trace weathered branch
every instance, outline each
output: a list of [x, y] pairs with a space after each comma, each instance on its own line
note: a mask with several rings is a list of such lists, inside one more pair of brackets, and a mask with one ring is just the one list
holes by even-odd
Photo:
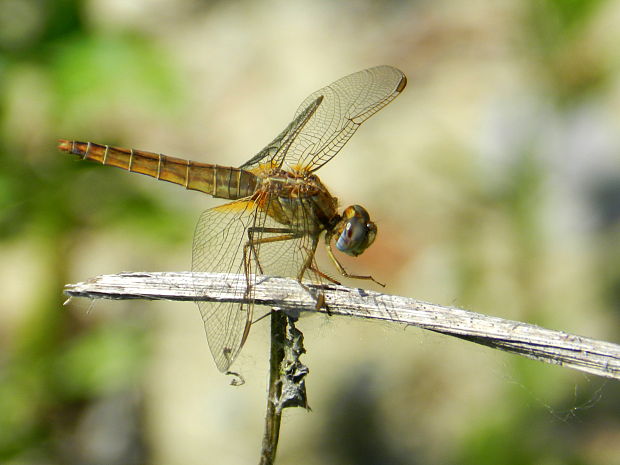
[[[316, 294], [322, 291], [330, 314], [384, 320], [415, 326], [517, 354], [548, 363], [560, 365], [605, 377], [620, 379], [620, 345], [547, 329], [521, 322], [502, 319], [460, 309], [432, 304], [409, 298], [332, 285], [320, 287], [309, 285], [305, 290], [296, 280], [259, 276], [255, 292], [256, 303], [288, 311], [316, 311]], [[246, 282], [230, 275], [211, 273], [167, 272], [163, 273], [126, 273], [99, 276], [86, 282], [67, 285], [64, 292], [70, 296], [93, 298], [122, 299], [241, 301], [244, 293], [236, 288]]]

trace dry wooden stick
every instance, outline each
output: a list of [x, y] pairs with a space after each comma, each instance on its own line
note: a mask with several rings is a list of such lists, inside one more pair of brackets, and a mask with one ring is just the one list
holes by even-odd
[[[442, 306], [408, 298], [334, 285], [318, 287], [310, 285], [305, 289], [295, 280], [265, 276], [258, 277], [255, 295], [256, 303], [292, 312], [316, 310], [316, 292], [323, 292], [327, 309], [319, 309], [336, 315], [384, 320], [410, 325], [452, 336], [548, 363], [564, 366], [589, 373], [610, 378], [620, 379], [620, 345], [544, 328], [526, 323], [489, 316], [456, 308]], [[86, 282], [66, 285], [64, 293], [70, 296], [93, 298], [121, 299], [239, 301], [244, 294], [234, 287], [245, 284], [245, 279], [231, 279], [231, 275], [211, 273], [170, 272], [148, 273], [124, 273], [98, 276]]]

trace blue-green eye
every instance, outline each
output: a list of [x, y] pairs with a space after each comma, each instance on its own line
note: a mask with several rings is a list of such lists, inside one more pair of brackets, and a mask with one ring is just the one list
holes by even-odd
[[377, 231], [376, 225], [370, 221], [367, 211], [362, 207], [358, 205], [348, 207], [344, 212], [342, 221], [337, 230], [339, 234], [336, 244], [338, 250], [348, 255], [357, 256], [364, 252], [373, 242], [375, 239]]

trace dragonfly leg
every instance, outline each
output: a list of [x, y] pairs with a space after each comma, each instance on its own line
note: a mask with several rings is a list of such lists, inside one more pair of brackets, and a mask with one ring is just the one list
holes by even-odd
[[[259, 272], [263, 275], [263, 271], [258, 258], [258, 254], [255, 246], [262, 244], [297, 239], [303, 236], [304, 233], [285, 228], [272, 228], [250, 227], [248, 230], [248, 241], [244, 246], [244, 264], [246, 277], [249, 281], [250, 271], [250, 265], [249, 254], [253, 255], [257, 264]], [[335, 284], [340, 284], [339, 282], [319, 270], [313, 265], [314, 253], [318, 244], [317, 238], [314, 238], [311, 246], [311, 251], [308, 255], [297, 276], [299, 283], [309, 294], [314, 295], [307, 286], [303, 284], [302, 280], [304, 275], [307, 270], [311, 270], [321, 277]], [[323, 293], [319, 292], [316, 297], [317, 301], [315, 307], [317, 311], [323, 307], [328, 311]], [[253, 234], [258, 233], [280, 233], [280, 235], [269, 237], [265, 237], [258, 239], [254, 239]]]
[[[243, 254], [244, 272], [246, 279], [246, 287], [244, 295], [245, 299], [249, 300], [251, 293], [251, 285], [250, 281], [251, 271], [251, 263], [249, 254], [253, 254], [260, 274], [264, 274], [262, 267], [258, 258], [258, 254], [255, 245], [266, 243], [292, 239], [297, 236], [290, 234], [285, 234], [278, 236], [254, 240], [253, 235], [256, 232], [289, 232], [290, 230], [279, 228], [258, 228], [252, 227], [248, 229], [248, 242], [244, 245]], [[248, 305], [247, 307], [249, 311], [248, 318], [244, 334], [244, 342], [252, 323], [252, 305]]]
[[370, 275], [356, 275], [348, 273], [342, 264], [338, 260], [334, 254], [331, 245], [331, 235], [326, 235], [325, 240], [327, 252], [329, 256], [342, 276], [349, 278], [364, 280], [370, 280], [383, 287], [386, 285], [376, 280]]
[[[249, 278], [251, 273], [250, 266], [250, 254], [254, 256], [260, 274], [265, 274], [259, 260], [258, 253], [255, 246], [265, 243], [270, 243], [295, 239], [301, 237], [302, 233], [296, 232], [293, 230], [285, 228], [273, 228], [251, 227], [247, 229], [248, 237], [248, 241], [244, 246], [243, 256], [245, 273], [247, 282], [247, 290], [250, 287]], [[277, 236], [267, 237], [256, 239], [253, 237], [255, 233], [281, 233]]]
[[[308, 291], [309, 295], [314, 295], [307, 286], [303, 284], [302, 280], [306, 271], [310, 270], [322, 278], [335, 284], [339, 285], [340, 283], [326, 274], [320, 271], [316, 266], [314, 262], [315, 251], [318, 244], [318, 237], [313, 237], [311, 252], [307, 257], [305, 262], [300, 271], [297, 278], [301, 286]], [[325, 308], [326, 312], [331, 315], [329, 308], [326, 303], [324, 293], [319, 290], [316, 294], [316, 298], [315, 311], [319, 311], [321, 308]]]
[[[314, 310], [318, 312], [321, 308], [325, 308], [326, 312], [330, 315], [332, 315], [326, 303], [324, 293], [320, 289], [314, 292], [305, 284], [300, 280], [298, 280], [301, 287], [306, 291], [307, 291], [310, 296], [316, 299], [315, 307]], [[308, 268], [329, 279], [331, 279], [323, 274], [313, 268]]]
[[325, 273], [324, 273], [314, 266], [312, 265], [307, 268], [323, 278], [324, 279], [332, 283], [332, 284], [341, 285], [341, 283], [335, 279]]
[[[258, 253], [254, 246], [266, 243], [270, 243], [295, 239], [301, 237], [302, 233], [296, 232], [290, 229], [282, 228], [273, 228], [251, 227], [248, 230], [248, 241], [244, 246], [244, 262], [246, 265], [246, 271], [249, 271], [249, 262], [247, 254], [249, 249], [254, 256], [260, 273], [263, 274], [262, 267], [258, 259]], [[256, 233], [281, 233], [281, 235], [256, 239], [252, 236]]]

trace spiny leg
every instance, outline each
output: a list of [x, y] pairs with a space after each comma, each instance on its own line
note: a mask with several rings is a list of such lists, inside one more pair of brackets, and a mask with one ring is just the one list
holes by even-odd
[[340, 283], [326, 274], [320, 271], [314, 264], [314, 258], [318, 241], [318, 237], [313, 237], [310, 254], [309, 252], [305, 262], [298, 275], [298, 280], [301, 286], [311, 295], [316, 298], [315, 311], [319, 311], [321, 308], [325, 308], [326, 312], [330, 315], [332, 315], [326, 303], [325, 297], [324, 293], [320, 290], [317, 291], [316, 295], [312, 293], [310, 289], [305, 285], [303, 284], [302, 279], [306, 271], [310, 270], [322, 278], [335, 284], [340, 285]]
[[[260, 273], [264, 274], [262, 267], [259, 260], [258, 253], [255, 247], [256, 245], [296, 239], [302, 237], [304, 233], [297, 232], [291, 229], [285, 228], [275, 228], [253, 227], [249, 227], [247, 231], [248, 233], [248, 241], [244, 246], [244, 250], [243, 254], [244, 260], [244, 266], [246, 273], [246, 279], [249, 279], [249, 263], [248, 250], [251, 249], [251, 252], [254, 256]], [[252, 236], [256, 233], [279, 233], [279, 236], [260, 238], [255, 240]]]
[[336, 285], [341, 285], [341, 282], [340, 282], [323, 272], [313, 265], [312, 265], [307, 268], [323, 278], [324, 279]]
[[[304, 236], [304, 233], [288, 228], [276, 228], [250, 227], [248, 230], [248, 241], [244, 246], [244, 265], [249, 288], [250, 261], [248, 254], [253, 254], [259, 271], [263, 275], [263, 270], [260, 263], [256, 246], [262, 244], [298, 239]], [[302, 282], [303, 277], [307, 270], [311, 270], [321, 277], [336, 284], [340, 283], [319, 270], [313, 265], [314, 255], [318, 242], [318, 237], [312, 237], [312, 244], [305, 260], [298, 273], [297, 278], [300, 285], [311, 295], [316, 298], [317, 302], [315, 307], [317, 311], [323, 307], [327, 309], [324, 296], [322, 292], [314, 293]], [[277, 233], [281, 235], [254, 240], [253, 235], [256, 233]]]
[[379, 282], [369, 275], [356, 275], [348, 273], [342, 264], [338, 260], [335, 256], [331, 247], [331, 239], [332, 235], [330, 234], [325, 236], [325, 240], [327, 252], [329, 256], [335, 265], [342, 276], [349, 278], [364, 280], [370, 280], [383, 287], [385, 287], [385, 284]]
[[254, 255], [256, 264], [260, 273], [264, 274], [260, 263], [257, 251], [254, 247], [259, 244], [273, 242], [280, 240], [290, 240], [296, 236], [288, 234], [280, 236], [268, 238], [261, 238], [257, 240], [253, 240], [253, 236], [254, 232], [288, 232], [291, 230], [280, 228], [262, 228], [252, 227], [248, 229], [248, 242], [244, 244], [243, 255], [243, 260], [244, 272], [246, 280], [246, 288], [244, 294], [244, 298], [247, 302], [241, 305], [241, 309], [246, 309], [247, 313], [247, 321], [241, 341], [245, 341], [249, 333], [252, 322], [253, 305], [250, 304], [251, 288], [250, 278], [251, 272], [251, 259], [248, 255], [249, 249]]
[[[247, 229], [248, 236], [248, 240], [244, 245], [243, 253], [244, 271], [246, 278], [246, 288], [245, 297], [248, 299], [251, 287], [250, 279], [251, 271], [251, 255], [253, 255], [257, 267], [260, 274], [264, 274], [256, 246], [262, 244], [271, 243], [296, 239], [302, 236], [302, 234], [288, 228], [277, 228], [251, 227]], [[278, 233], [281, 235], [256, 239], [253, 237], [255, 233]]]
[[[248, 251], [249, 249], [254, 256], [260, 273], [263, 274], [262, 267], [258, 258], [258, 254], [254, 246], [263, 243], [271, 243], [275, 242], [295, 239], [302, 236], [298, 233], [291, 233], [292, 229], [280, 228], [272, 228], [250, 227], [248, 230], [248, 241], [244, 246], [244, 266], [246, 277], [247, 286], [246, 289], [249, 289], [249, 281], [250, 263], [248, 257]], [[258, 232], [279, 233], [286, 233], [278, 236], [267, 238], [253, 239], [253, 234]], [[251, 323], [252, 325], [260, 321], [271, 314], [274, 310], [271, 310], [255, 320]]]

